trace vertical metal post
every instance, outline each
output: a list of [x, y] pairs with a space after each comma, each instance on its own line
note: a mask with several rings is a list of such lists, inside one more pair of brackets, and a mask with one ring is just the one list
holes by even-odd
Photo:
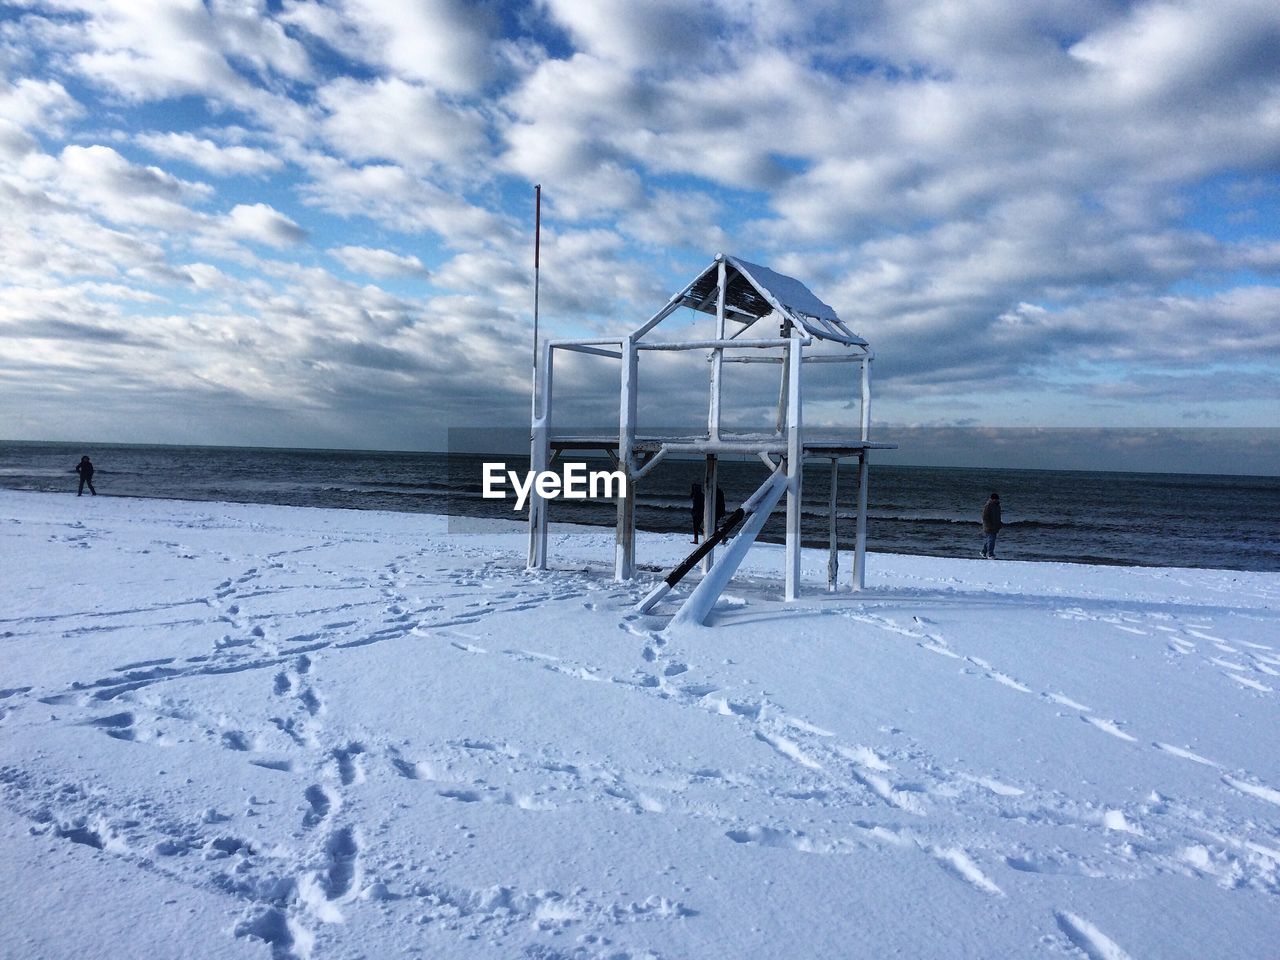
[[[858, 591], [865, 589], [865, 557], [867, 522], [867, 509], [869, 474], [868, 450], [864, 448], [859, 455], [858, 488], [853, 573], [853, 590]], [[873, 358], [869, 350], [861, 362], [861, 439], [865, 442], [869, 441], [870, 425], [870, 365]]]
[[[775, 431], [778, 435], [782, 435], [786, 422], [786, 410], [789, 393], [789, 375], [790, 365], [786, 362], [779, 364], [781, 368], [780, 385]], [[780, 335], [786, 336], [786, 325]]]
[[[531, 435], [530, 464], [532, 471], [539, 472], [547, 470], [550, 458], [549, 442], [551, 417], [550, 412], [552, 397], [552, 350], [550, 344], [544, 344], [541, 349], [540, 380], [537, 376], [539, 365], [535, 365], [535, 386]], [[537, 494], [536, 485], [529, 492], [529, 539], [527, 565], [528, 569], [544, 569], [546, 565], [548, 517], [548, 506], [545, 500]]]
[[635, 546], [635, 441], [637, 406], [637, 352], [633, 337], [626, 337], [621, 344], [619, 447], [618, 454], [619, 466], [626, 477], [626, 492], [618, 499], [615, 554], [615, 580], [624, 581], [634, 578]]
[[[708, 438], [714, 441], [719, 440], [721, 420], [723, 361], [723, 348], [713, 348], [708, 417]], [[718, 459], [715, 454], [707, 455], [703, 486], [704, 496], [703, 531], [705, 537], [710, 537], [715, 532], [717, 519]], [[717, 256], [716, 340], [722, 340], [726, 337], [725, 306], [727, 268], [723, 255]], [[707, 553], [700, 562], [700, 568], [704, 574], [709, 571], [714, 562], [714, 550]]]
[[834, 592], [837, 588], [839, 562], [838, 557], [837, 518], [837, 498], [839, 467], [839, 461], [838, 457], [831, 457], [829, 503], [829, 524], [828, 591]]
[[864, 442], [869, 440], [870, 424], [870, 404], [871, 400], [870, 387], [870, 367], [872, 356], [869, 352], [862, 358], [861, 367], [861, 402], [860, 406], [861, 418], [861, 438]]
[[[723, 358], [723, 348], [713, 348], [708, 419], [708, 435], [711, 440], [718, 440], [720, 435]], [[723, 256], [718, 256], [718, 284], [716, 308], [716, 340], [722, 340], [726, 337], [725, 308], [726, 263]], [[707, 528], [708, 535], [712, 529]]]
[[[704, 490], [703, 525], [704, 537], [710, 538], [715, 531], [717, 518], [716, 511], [718, 483], [718, 456], [709, 453], [706, 457], [703, 491]], [[700, 569], [704, 574], [709, 571], [714, 562], [714, 548], [706, 554], [700, 563]]]
[[788, 480], [785, 550], [785, 601], [792, 601], [798, 598], [801, 569], [801, 532], [803, 459], [801, 390], [802, 356], [803, 349], [799, 331], [793, 327], [787, 355], [788, 379], [787, 423], [787, 463], [786, 468]]
[[[541, 187], [539, 183], [535, 187], [535, 228], [533, 334], [531, 387], [531, 433], [530, 466], [535, 471], [547, 468], [547, 436], [546, 423], [549, 410], [549, 381], [550, 373], [549, 350], [542, 360], [543, 380], [539, 384], [539, 292], [540, 270], [540, 199]], [[545, 503], [531, 489], [529, 501], [529, 537], [527, 561], [527, 569], [545, 569], [546, 546], [545, 541], [546, 522]]]
[[863, 450], [859, 456], [856, 532], [855, 539], [852, 589], [859, 592], [865, 588], [865, 559], [867, 516], [867, 494], [869, 471], [867, 451]]
[[541, 187], [539, 183], [535, 187], [535, 228], [534, 283], [533, 338], [533, 346], [532, 357], [533, 367], [534, 415], [537, 416], [536, 401], [537, 379], [539, 352], [539, 295], [540, 273], [540, 201]]

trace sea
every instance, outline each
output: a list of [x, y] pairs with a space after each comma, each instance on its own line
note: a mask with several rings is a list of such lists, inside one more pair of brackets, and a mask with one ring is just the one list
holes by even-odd
[[[980, 512], [991, 491], [1000, 493], [1005, 525], [997, 549], [1001, 559], [1280, 571], [1280, 477], [876, 465], [872, 461], [868, 491], [868, 550], [969, 558], [980, 555]], [[86, 454], [95, 464], [94, 483], [100, 496], [219, 501], [450, 515], [450, 529], [465, 537], [471, 517], [519, 518], [510, 501], [481, 497], [482, 463], [500, 461], [523, 475], [528, 457], [499, 455], [0, 441], [0, 488], [76, 495], [74, 466]], [[704, 479], [702, 462], [667, 460], [637, 488], [637, 524], [642, 530], [691, 533], [691, 485]], [[830, 464], [821, 463], [805, 469], [802, 534], [806, 546], [827, 545]], [[760, 461], [726, 459], [719, 464], [719, 483], [730, 511], [766, 478]], [[857, 469], [845, 464], [837, 481], [837, 534], [842, 550], [853, 546]], [[602, 526], [612, 526], [616, 515], [611, 502], [555, 500], [551, 520]], [[783, 541], [783, 511], [779, 508], [763, 530], [765, 541]], [[610, 469], [604, 461], [588, 468]]]

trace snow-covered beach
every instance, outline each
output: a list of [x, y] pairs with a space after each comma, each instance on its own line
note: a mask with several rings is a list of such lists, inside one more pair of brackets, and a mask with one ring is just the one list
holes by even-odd
[[[1280, 574], [1007, 562], [871, 554], [865, 594], [824, 593], [825, 553], [806, 555], [807, 596], [794, 605], [780, 602], [780, 547], [757, 547], [706, 628], [664, 633], [667, 616], [637, 617], [631, 608], [654, 582], [612, 583], [610, 530], [558, 535], [548, 573], [526, 573], [520, 528], [497, 523], [487, 535], [448, 534], [444, 518], [423, 515], [0, 492], [0, 955], [16, 957], [1087, 957], [1095, 960], [1273, 956], [1280, 931]], [[649, 534], [640, 538], [640, 562], [664, 566], [688, 551], [682, 538]]]

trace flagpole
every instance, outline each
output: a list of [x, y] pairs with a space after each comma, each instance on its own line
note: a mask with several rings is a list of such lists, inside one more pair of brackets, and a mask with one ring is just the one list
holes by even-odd
[[[533, 471], [545, 470], [546, 466], [546, 426], [545, 422], [546, 410], [539, 410], [538, 357], [539, 350], [538, 333], [539, 311], [540, 235], [540, 208], [541, 186], [537, 183], [535, 190], [534, 306], [531, 407], [530, 466]], [[531, 492], [528, 509], [529, 535], [527, 569], [543, 569], [546, 565], [546, 507], [536, 490]]]
[[535, 285], [534, 292], [532, 369], [533, 385], [532, 393], [533, 415], [536, 419], [539, 412], [537, 408], [537, 376], [539, 333], [539, 291], [540, 269], [540, 204], [541, 188], [540, 184], [535, 184], [535, 240], [534, 263]]

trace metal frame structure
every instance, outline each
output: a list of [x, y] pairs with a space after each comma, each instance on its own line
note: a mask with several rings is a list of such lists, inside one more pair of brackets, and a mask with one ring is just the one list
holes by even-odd
[[[627, 477], [626, 496], [618, 498], [614, 568], [615, 580], [631, 580], [635, 573], [635, 503], [637, 486], [664, 458], [696, 455], [705, 458], [705, 528], [709, 537], [715, 526], [717, 459], [724, 455], [758, 455], [771, 472], [781, 471], [786, 476], [785, 599], [796, 600], [800, 591], [802, 466], [805, 460], [828, 460], [831, 466], [828, 589], [836, 590], [838, 571], [836, 528], [837, 484], [841, 460], [857, 461], [856, 524], [852, 588], [859, 591], [865, 587], [866, 512], [869, 450], [895, 447], [870, 441], [870, 366], [874, 356], [866, 341], [852, 332], [831, 309], [796, 279], [723, 253], [640, 327], [624, 336], [589, 339], [556, 339], [541, 343], [535, 370], [530, 463], [534, 471], [545, 471], [560, 454], [569, 451], [605, 453]], [[643, 436], [637, 430], [639, 359], [648, 351], [705, 351], [710, 368], [706, 432], [676, 436]], [[592, 436], [571, 436], [555, 432], [552, 416], [554, 360], [559, 351], [578, 352], [620, 361], [618, 431]], [[727, 363], [771, 363], [781, 368], [776, 429], [771, 435], [722, 432], [722, 387]], [[854, 395], [861, 413], [857, 436], [833, 439], [807, 435], [803, 414], [805, 369], [817, 363], [846, 363], [858, 366]], [[663, 341], [655, 333], [664, 321], [683, 306], [715, 317], [715, 333], [712, 338]], [[528, 568], [545, 569], [547, 558], [548, 502], [534, 493], [530, 497]], [[777, 324], [778, 336], [759, 336], [755, 324], [766, 319]], [[715, 558], [709, 550], [701, 561], [704, 573], [711, 569]]]

